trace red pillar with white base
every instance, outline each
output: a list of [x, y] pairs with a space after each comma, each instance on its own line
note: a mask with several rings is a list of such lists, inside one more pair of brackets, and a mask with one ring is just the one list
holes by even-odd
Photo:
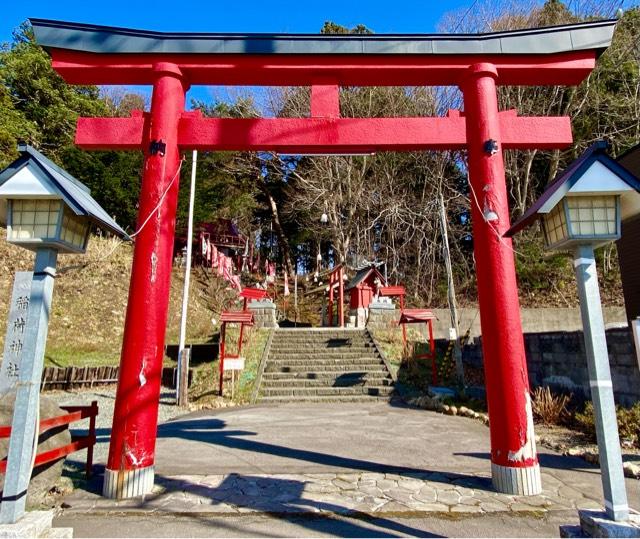
[[474, 246], [477, 276], [478, 298], [480, 308], [485, 379], [490, 420], [492, 476], [494, 487], [500, 492], [519, 495], [535, 495], [541, 492], [540, 472], [536, 450], [526, 361], [522, 331], [514, 259], [511, 240], [502, 237], [510, 225], [509, 211], [502, 150], [496, 88], [497, 69], [491, 64], [480, 63], [472, 65], [462, 87], [465, 105], [469, 177], [472, 190], [471, 197]]
[[145, 160], [142, 181], [137, 225], [139, 232], [136, 238], [114, 416], [109, 455], [103, 488], [103, 495], [110, 498], [126, 498], [147, 494], [153, 487], [156, 431], [172, 262], [176, 210], [179, 182], [180, 156], [178, 146], [178, 122], [184, 107], [186, 86], [179, 68], [171, 63], [158, 63], [153, 67], [158, 76], [153, 87], [150, 117], [145, 139]]

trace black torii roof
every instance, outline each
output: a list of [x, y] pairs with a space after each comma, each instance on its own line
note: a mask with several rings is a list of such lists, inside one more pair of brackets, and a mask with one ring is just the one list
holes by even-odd
[[539, 28], [475, 34], [289, 34], [178, 32], [161, 32], [34, 18], [30, 18], [37, 42], [46, 49], [53, 48], [105, 54], [172, 54], [316, 54], [451, 55], [498, 54], [503, 55], [550, 54], [594, 49], [599, 56], [610, 45], [617, 20], [606, 20]]

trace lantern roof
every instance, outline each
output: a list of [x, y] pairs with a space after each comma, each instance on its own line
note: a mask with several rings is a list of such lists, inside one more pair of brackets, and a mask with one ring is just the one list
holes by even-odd
[[640, 197], [636, 196], [629, 197], [628, 194], [637, 195], [640, 191], [640, 180], [607, 154], [608, 145], [607, 141], [597, 141], [584, 151], [582, 155], [574, 161], [549, 184], [535, 203], [511, 227], [503, 236], [510, 237], [524, 228], [530, 225], [542, 214], [549, 213], [566, 195], [613, 194], [622, 194], [622, 218], [624, 219], [640, 213]]
[[617, 20], [606, 20], [539, 28], [472, 34], [305, 34], [162, 32], [33, 18], [30, 18], [37, 42], [46, 49], [59, 49], [108, 54], [224, 54], [314, 54], [451, 55], [497, 54], [501, 55], [544, 54], [591, 50], [601, 54], [610, 44]]
[[89, 188], [30, 146], [25, 144], [19, 144], [18, 149], [21, 154], [17, 159], [0, 172], [0, 200], [3, 204], [0, 219], [4, 225], [6, 221], [6, 199], [29, 198], [61, 198], [76, 215], [88, 218], [93, 224], [114, 234], [126, 240], [131, 240], [127, 234], [106, 212], [91, 196]]

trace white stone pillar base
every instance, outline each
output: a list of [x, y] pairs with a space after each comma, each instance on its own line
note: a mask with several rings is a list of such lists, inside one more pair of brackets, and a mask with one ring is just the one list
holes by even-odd
[[115, 470], [105, 469], [103, 488], [103, 496], [112, 499], [120, 499], [131, 498], [147, 494], [152, 491], [154, 484], [154, 465], [149, 467], [130, 470]]
[[492, 480], [494, 488], [501, 493], [513, 495], [537, 495], [542, 492], [541, 477], [539, 464], [529, 467], [509, 467], [498, 465], [492, 462]]

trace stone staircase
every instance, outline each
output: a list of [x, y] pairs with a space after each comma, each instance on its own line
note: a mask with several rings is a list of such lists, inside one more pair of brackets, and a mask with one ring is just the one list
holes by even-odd
[[276, 329], [272, 339], [261, 380], [258, 401], [267, 403], [300, 402], [304, 401], [317, 402], [353, 402], [380, 399], [388, 400], [393, 392], [393, 379], [367, 330], [317, 328], [313, 329]]

